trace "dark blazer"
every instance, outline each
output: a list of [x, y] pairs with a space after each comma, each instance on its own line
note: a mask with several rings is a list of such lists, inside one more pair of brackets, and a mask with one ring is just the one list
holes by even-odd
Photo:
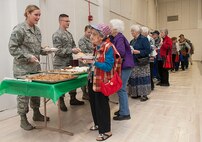
[[151, 54], [151, 49], [150, 44], [147, 37], [144, 37], [144, 36], [140, 34], [137, 39], [135, 39], [131, 40], [130, 45], [132, 45], [134, 49], [135, 50], [139, 50], [140, 52], [140, 54], [133, 54], [134, 60], [136, 62], [137, 62], [137, 58], [140, 58], [149, 57], [150, 52]]

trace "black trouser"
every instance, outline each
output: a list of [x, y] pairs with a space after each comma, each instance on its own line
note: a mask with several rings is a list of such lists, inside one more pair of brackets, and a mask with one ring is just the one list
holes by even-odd
[[95, 125], [98, 125], [99, 133], [101, 134], [112, 131], [111, 130], [111, 124], [110, 111], [109, 102], [109, 98], [105, 96], [100, 92], [94, 92], [92, 88], [93, 88], [93, 85], [89, 80], [88, 85], [89, 94], [91, 110], [93, 118]]
[[[72, 100], [76, 99], [77, 92], [75, 91], [77, 90], [73, 90], [69, 92], [70, 96], [70, 100]], [[65, 94], [64, 94], [60, 97], [63, 98], [65, 97]]]
[[154, 87], [153, 76], [153, 72], [154, 62], [150, 62], [150, 72], [151, 84], [151, 88], [153, 91]]
[[161, 60], [159, 60], [157, 61], [158, 65], [158, 72], [160, 79], [161, 81], [162, 79], [162, 75], [163, 61]]
[[183, 71], [185, 68], [187, 69], [189, 65], [189, 55], [187, 53], [184, 57], [183, 55], [182, 58], [181, 65]]
[[168, 69], [163, 68], [163, 61], [161, 60], [158, 61], [158, 66], [159, 74], [161, 78], [161, 84], [169, 84], [169, 74]]

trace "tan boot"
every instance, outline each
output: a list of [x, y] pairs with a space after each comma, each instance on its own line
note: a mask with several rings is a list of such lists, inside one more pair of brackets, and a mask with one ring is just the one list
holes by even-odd
[[64, 97], [60, 97], [60, 110], [65, 112], [69, 110], [67, 108], [64, 101]]
[[[38, 108], [34, 108], [36, 109], [33, 109], [33, 120], [36, 121], [44, 121], [45, 119], [44, 120], [44, 115], [41, 114]], [[48, 122], [50, 118], [48, 117], [46, 117], [46, 119]]]
[[32, 126], [28, 121], [26, 115], [20, 115], [21, 119], [21, 122], [20, 127], [23, 128], [23, 129], [28, 131], [33, 129], [36, 128]]

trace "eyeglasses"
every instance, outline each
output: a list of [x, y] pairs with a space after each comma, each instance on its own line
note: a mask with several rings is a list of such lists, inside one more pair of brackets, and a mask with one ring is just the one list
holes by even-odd
[[69, 20], [61, 20], [59, 21], [70, 22], [70, 20]]

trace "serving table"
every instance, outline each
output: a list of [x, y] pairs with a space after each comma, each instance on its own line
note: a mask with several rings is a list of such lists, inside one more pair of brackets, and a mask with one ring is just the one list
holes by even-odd
[[7, 94], [19, 95], [26, 96], [34, 96], [43, 97], [44, 99], [44, 115], [47, 116], [46, 113], [46, 106], [47, 102], [51, 99], [54, 103], [58, 102], [58, 128], [52, 128], [47, 126], [47, 122], [46, 118], [45, 121], [44, 126], [38, 126], [35, 128], [41, 128], [59, 132], [62, 133], [64, 133], [72, 136], [74, 134], [72, 133], [62, 129], [61, 124], [61, 118], [60, 103], [59, 98], [64, 94], [72, 90], [74, 90], [77, 88], [79, 88], [86, 85], [87, 83], [87, 74], [82, 74], [78, 76], [78, 78], [57, 83], [50, 83], [52, 84], [45, 83], [33, 82], [29, 82], [21, 80], [6, 80], [8, 79], [3, 80], [0, 84], [0, 95]]

